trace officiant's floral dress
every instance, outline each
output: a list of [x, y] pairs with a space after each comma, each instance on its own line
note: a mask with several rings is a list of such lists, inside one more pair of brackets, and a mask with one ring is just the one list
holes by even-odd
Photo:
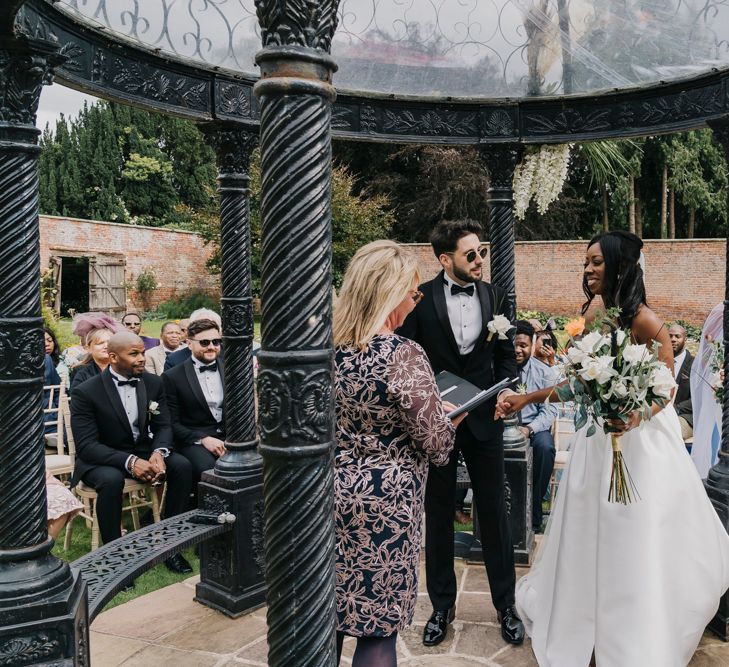
[[446, 463], [454, 443], [455, 430], [444, 411], [427, 357], [416, 343], [396, 335], [376, 336], [364, 353], [353, 347], [337, 347], [335, 361], [336, 435], [335, 484], [336, 588], [337, 630], [353, 636], [388, 636], [406, 627], [412, 621], [417, 595], [417, 578], [421, 539], [421, 523], [428, 464], [442, 465]]

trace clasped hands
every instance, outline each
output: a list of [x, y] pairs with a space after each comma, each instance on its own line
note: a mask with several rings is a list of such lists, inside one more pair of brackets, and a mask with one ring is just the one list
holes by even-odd
[[131, 473], [134, 478], [145, 483], [152, 483], [160, 481], [166, 473], [166, 467], [164, 458], [160, 453], [155, 451], [148, 461], [140, 457], [135, 459], [131, 467]]

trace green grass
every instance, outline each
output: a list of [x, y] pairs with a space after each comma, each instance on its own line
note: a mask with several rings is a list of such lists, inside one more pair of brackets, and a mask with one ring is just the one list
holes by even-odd
[[[109, 609], [148, 593], [178, 582], [199, 573], [199, 560], [195, 554], [193, 548], [183, 551], [183, 554], [193, 568], [193, 574], [181, 575], [169, 571], [164, 564], [160, 564], [141, 575], [136, 579], [134, 589], [127, 592], [119, 592], [104, 608]], [[89, 553], [91, 544], [91, 533], [83, 519], [76, 518], [74, 522], [72, 540], [67, 553], [63, 548], [65, 533], [65, 528], [57, 539], [53, 550], [53, 554], [64, 561], [71, 562]], [[125, 517], [124, 525], [131, 529], [131, 521], [130, 517]]]

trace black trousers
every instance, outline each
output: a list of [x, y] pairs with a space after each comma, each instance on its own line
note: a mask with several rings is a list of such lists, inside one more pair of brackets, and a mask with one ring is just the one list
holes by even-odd
[[473, 496], [481, 528], [483, 555], [494, 605], [498, 611], [514, 603], [515, 576], [513, 546], [504, 497], [504, 455], [502, 438], [486, 441], [477, 441], [464, 421], [458, 428], [455, 448], [447, 464], [441, 467], [430, 465], [425, 498], [426, 524], [426, 574], [428, 595], [435, 610], [445, 610], [455, 605], [457, 586], [453, 563], [454, 553], [454, 537], [453, 520], [455, 508], [455, 490], [458, 450], [462, 451], [472, 484]]
[[192, 492], [196, 498], [193, 507], [197, 506], [197, 487], [201, 479], [201, 476], [204, 471], [213, 469], [218, 458], [210, 452], [201, 444], [195, 444], [178, 450], [180, 455], [184, 457], [190, 462], [192, 470]]
[[[97, 494], [96, 508], [102, 542], [106, 544], [121, 537], [122, 499], [125, 479], [132, 477], [128, 472], [111, 466], [98, 466], [87, 471], [83, 476], [83, 482], [94, 488]], [[165, 504], [164, 519], [185, 512], [192, 482], [192, 470], [189, 461], [179, 454], [172, 452], [165, 461], [166, 469], [167, 492]]]
[[540, 527], [543, 521], [542, 501], [547, 492], [553, 470], [556, 453], [553, 435], [547, 430], [533, 434], [529, 441], [533, 451], [533, 506], [532, 517], [534, 529]]

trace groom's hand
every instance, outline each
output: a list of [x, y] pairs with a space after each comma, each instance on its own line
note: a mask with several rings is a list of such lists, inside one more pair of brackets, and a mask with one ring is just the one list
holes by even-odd
[[519, 395], [517, 393], [509, 389], [504, 389], [499, 395], [497, 399], [497, 403], [494, 418], [499, 419], [510, 416], [514, 411], [510, 399]]

